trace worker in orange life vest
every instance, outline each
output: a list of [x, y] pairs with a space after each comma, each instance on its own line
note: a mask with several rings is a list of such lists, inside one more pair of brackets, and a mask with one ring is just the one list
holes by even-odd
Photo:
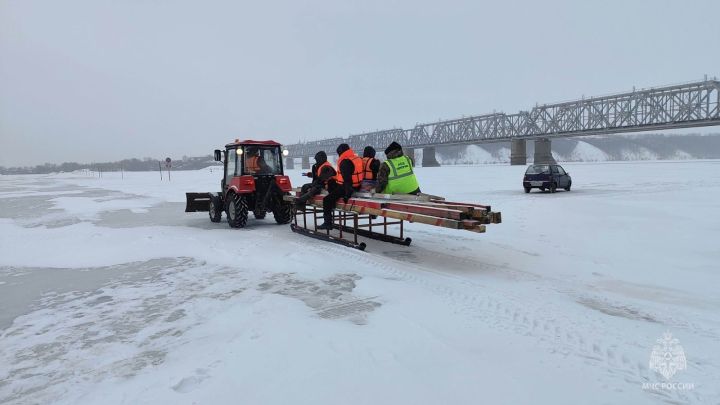
[[304, 209], [307, 201], [314, 196], [320, 193], [323, 188], [327, 188], [328, 181], [336, 176], [336, 172], [331, 163], [327, 159], [327, 155], [325, 151], [320, 151], [315, 154], [314, 158], [316, 163], [312, 167], [311, 172], [306, 173], [305, 175], [312, 178], [312, 182], [303, 185], [301, 189], [301, 196], [296, 199], [296, 205], [298, 209]]
[[245, 165], [245, 171], [247, 174], [268, 173], [272, 171], [272, 170], [260, 155], [259, 151], [256, 147], [246, 148], [246, 154], [244, 159]]
[[360, 190], [363, 192], [374, 192], [377, 185], [377, 176], [381, 163], [378, 159], [375, 158], [376, 154], [376, 150], [371, 146], [365, 146], [362, 159], [363, 163], [364, 176]]
[[332, 213], [337, 203], [341, 198], [347, 203], [353, 192], [359, 190], [364, 176], [364, 171], [362, 159], [352, 150], [348, 144], [344, 143], [338, 146], [337, 151], [339, 157], [337, 162], [336, 177], [328, 182], [328, 188], [329, 194], [323, 198], [323, 213], [324, 223], [320, 225], [317, 229], [332, 229]]

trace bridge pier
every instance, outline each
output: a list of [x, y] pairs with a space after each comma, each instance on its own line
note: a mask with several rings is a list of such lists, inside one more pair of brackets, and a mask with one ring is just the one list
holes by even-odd
[[535, 139], [534, 164], [555, 164], [557, 163], [553, 157], [551, 151], [551, 143], [550, 139], [545, 138]]
[[287, 157], [286, 160], [285, 165], [285, 169], [292, 170], [294, 169], [294, 158], [292, 157]]
[[309, 160], [310, 159], [308, 156], [304, 156], [302, 157], [301, 158], [301, 169], [305, 170], [309, 170], [311, 168]]
[[510, 165], [527, 165], [527, 160], [526, 139], [517, 139], [511, 141]]
[[414, 166], [415, 166], [415, 149], [413, 148], [403, 148], [404, 155], [405, 155], [411, 158], [412, 161]]
[[422, 167], [439, 167], [440, 165], [436, 158], [435, 151], [435, 147], [424, 147], [423, 150]]

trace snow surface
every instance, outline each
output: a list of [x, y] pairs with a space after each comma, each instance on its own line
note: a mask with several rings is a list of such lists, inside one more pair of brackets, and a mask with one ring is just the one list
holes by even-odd
[[[269, 219], [249, 221], [248, 229], [237, 230], [210, 222], [205, 213], [183, 213], [185, 191], [213, 191], [219, 187], [218, 171], [173, 172], [172, 182], [160, 181], [158, 173], [105, 173], [102, 179], [75, 174], [0, 177], [0, 404], [52, 403], [67, 404], [379, 404], [502, 403], [506, 404], [713, 403], [720, 402], [720, 306], [717, 238], [720, 233], [720, 161], [713, 161], [563, 164], [573, 177], [572, 192], [524, 194], [520, 184], [524, 168], [497, 164], [416, 169], [423, 190], [449, 199], [490, 204], [503, 214], [503, 224], [489, 225], [484, 235], [417, 224], [405, 226], [413, 242], [409, 248], [369, 240], [366, 253], [301, 236]], [[677, 338], [687, 357], [687, 370], [680, 370], [670, 381], [694, 384], [691, 390], [647, 390], [641, 384], [666, 380], [647, 366], [655, 342], [667, 330]], [[303, 182], [299, 169], [290, 173], [295, 186]]]

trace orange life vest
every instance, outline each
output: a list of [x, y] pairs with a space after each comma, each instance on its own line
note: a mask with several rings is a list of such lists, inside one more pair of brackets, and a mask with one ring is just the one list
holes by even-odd
[[259, 163], [259, 156], [251, 156], [247, 157], [245, 162], [247, 171], [258, 172], [261, 170]]
[[[320, 165], [316, 168], [316, 177], [319, 178], [324, 167], [327, 167], [325, 166], [332, 168], [332, 164], [330, 162], [326, 161]], [[327, 184], [327, 180], [323, 183]]]
[[371, 164], [376, 160], [375, 158], [367, 157], [363, 157], [362, 160], [363, 160], [364, 174], [364, 180], [376, 180], [376, 173], [373, 173], [372, 169], [371, 168]]
[[342, 185], [344, 181], [342, 175], [340, 168], [341, 163], [345, 160], [351, 160], [354, 166], [354, 169], [352, 177], [352, 186], [356, 188], [360, 186], [364, 176], [363, 160], [355, 154], [352, 149], [349, 149], [340, 155], [337, 164], [337, 169], [336, 180], [337, 184]]

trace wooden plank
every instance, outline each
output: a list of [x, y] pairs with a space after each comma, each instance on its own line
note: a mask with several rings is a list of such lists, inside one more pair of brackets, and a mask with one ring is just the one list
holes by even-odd
[[[367, 199], [349, 198], [347, 204], [352, 205], [363, 206], [369, 208], [378, 209], [382, 209], [386, 203], [378, 201]], [[338, 202], [344, 202], [341, 198]]]
[[481, 222], [476, 220], [462, 220], [463, 227], [466, 229], [468, 229], [481, 225]]
[[475, 207], [481, 208], [489, 210], [490, 206], [483, 205], [471, 203], [452, 202], [446, 201], [440, 201], [432, 200], [432, 202], [442, 204], [453, 205], [457, 205]]
[[414, 194], [386, 194], [376, 193], [356, 192], [352, 194], [354, 197], [387, 200], [419, 201], [427, 201], [436, 200], [440, 201], [444, 200], [444, 197], [437, 196], [426, 194], [412, 195]]
[[450, 209], [404, 203], [385, 203], [383, 208], [400, 211], [421, 214], [457, 220], [462, 220], [465, 216], [462, 211]]
[[467, 230], [473, 232], [482, 233], [486, 232], [486, 228], [485, 225], [478, 225], [478, 226], [471, 228], [465, 230]]
[[458, 220], [466, 219], [461, 211], [444, 208], [440, 208], [417, 205], [402, 202], [380, 201], [374, 199], [356, 198], [350, 198], [347, 203], [352, 206], [360, 206], [373, 209], [386, 209], [409, 213], [420, 214], [440, 218], [444, 218]]
[[[365, 214], [374, 215], [412, 222], [421, 223], [453, 229], [463, 229], [475, 232], [485, 232], [484, 224], [501, 223], [501, 214], [497, 212], [491, 212], [477, 204], [467, 204], [460, 203], [440, 204], [415, 201], [411, 203], [365, 198], [350, 198], [346, 204], [341, 198], [336, 205], [335, 209]], [[321, 208], [324, 195], [317, 195], [308, 200], [308, 204]], [[284, 200], [292, 201], [294, 197], [285, 195]], [[455, 211], [454, 207], [461, 208]]]
[[341, 210], [348, 210], [364, 214], [368, 214], [403, 220], [410, 222], [414, 222], [437, 226], [454, 229], [463, 229], [462, 222], [450, 219], [441, 218], [425, 215], [386, 209], [375, 209], [339, 202], [336, 207]]
[[[472, 215], [473, 210], [477, 209], [476, 205], [458, 203], [453, 205], [440, 202], [423, 201], [423, 200], [390, 199], [370, 197], [371, 193], [353, 193], [352, 199], [368, 201], [376, 201], [380, 202], [387, 201], [388, 203], [407, 204], [411, 204], [417, 206], [426, 206], [444, 209], [456, 210], [465, 213], [469, 216]], [[380, 194], [374, 194], [374, 196], [378, 196]], [[394, 197], [399, 195], [391, 195]]]
[[[437, 226], [454, 229], [464, 229], [461, 221], [418, 214], [385, 209], [381, 209], [371, 208], [356, 204], [351, 204], [350, 201], [346, 204], [341, 200], [336, 205], [335, 209], [346, 211], [350, 211], [362, 214], [367, 214], [380, 216], [412, 222], [422, 223]], [[322, 207], [322, 199], [318, 200], [307, 201], [312, 205]]]
[[468, 216], [472, 215], [473, 211], [478, 208], [468, 205], [459, 205], [445, 204], [433, 202], [428, 202], [418, 201], [416, 202], [412, 202], [413, 205], [418, 205], [432, 207], [447, 209], [457, 210], [462, 212], [468, 215]]

